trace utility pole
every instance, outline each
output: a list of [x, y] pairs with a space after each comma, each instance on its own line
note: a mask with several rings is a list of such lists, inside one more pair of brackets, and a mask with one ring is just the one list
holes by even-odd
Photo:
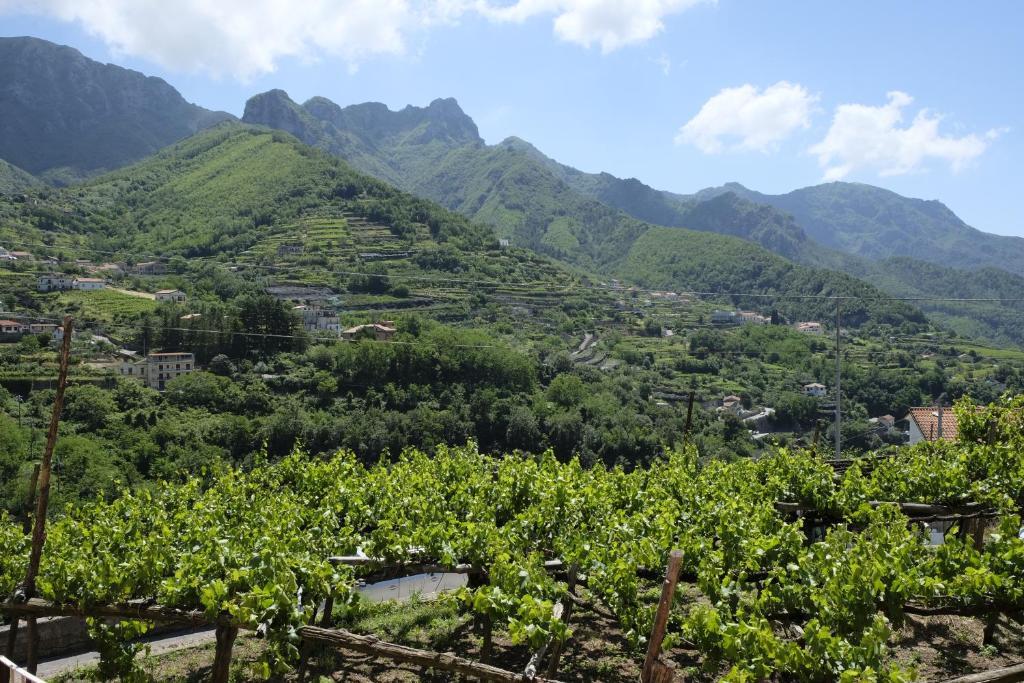
[[937, 439], [941, 440], [943, 437], [943, 407], [946, 394], [942, 393], [936, 401], [937, 414]]
[[836, 353], [835, 376], [835, 459], [841, 459], [841, 351], [840, 332], [841, 326], [840, 322], [841, 318], [840, 298], [836, 297], [836, 316], [835, 320], [836, 332]]

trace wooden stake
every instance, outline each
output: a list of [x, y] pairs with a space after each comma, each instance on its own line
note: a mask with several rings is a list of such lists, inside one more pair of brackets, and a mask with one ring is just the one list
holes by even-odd
[[[49, 498], [52, 458], [58, 431], [59, 423], [64, 401], [70, 354], [71, 339], [73, 330], [73, 320], [71, 316], [65, 316], [63, 322], [63, 337], [60, 354], [60, 362], [57, 389], [39, 473], [39, 491], [33, 528], [31, 550], [28, 569], [24, 586], [24, 596], [31, 599], [35, 594], [35, 581], [38, 573], [45, 537], [45, 529]], [[36, 674], [38, 659], [37, 636], [35, 618], [28, 618], [29, 638], [28, 669], [31, 673]], [[16, 622], [12, 621], [12, 631]]]
[[1024, 664], [1019, 664], [1014, 666], [969, 675], [945, 681], [945, 683], [1016, 683], [1024, 681]]
[[[26, 503], [26, 510], [31, 511], [34, 506], [40, 471], [40, 463], [35, 463], [33, 467], [33, 471], [30, 477], [29, 486]], [[32, 519], [31, 515], [28, 511], [26, 514], [24, 528], [26, 534], [30, 532], [32, 527]]]
[[641, 678], [642, 683], [659, 683], [665, 680], [671, 680], [671, 669], [659, 661], [662, 643], [667, 629], [668, 620], [683, 556], [682, 552], [674, 549], [669, 556], [668, 564], [660, 598], [649, 642]]
[[238, 627], [233, 625], [218, 625], [215, 632], [216, 644], [215, 657], [211, 675], [211, 683], [228, 683], [229, 679], [233, 645], [238, 634]]

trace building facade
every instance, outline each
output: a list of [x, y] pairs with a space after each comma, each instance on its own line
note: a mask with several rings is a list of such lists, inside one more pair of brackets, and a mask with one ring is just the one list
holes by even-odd
[[293, 307], [293, 310], [302, 317], [304, 329], [308, 332], [330, 332], [336, 334], [341, 334], [341, 328], [340, 318], [337, 312], [331, 310], [309, 305], [301, 304]]
[[827, 393], [827, 389], [824, 384], [816, 383], [812, 383], [804, 385], [803, 390], [804, 395], [814, 397], [825, 397]]
[[72, 283], [72, 288], [77, 290], [90, 291], [104, 289], [106, 286], [106, 281], [99, 278], [75, 278]]
[[167, 289], [155, 291], [155, 301], [162, 302], [185, 303], [187, 297], [185, 293], [176, 289]]
[[72, 289], [75, 278], [72, 276], [60, 274], [51, 274], [38, 277], [37, 290], [41, 292], [58, 291]]
[[120, 365], [120, 375], [138, 379], [151, 388], [161, 391], [165, 389], [166, 382], [179, 376], [195, 371], [195, 365], [194, 354], [186, 352], [163, 352], [147, 354], [146, 358], [138, 361], [126, 360]]

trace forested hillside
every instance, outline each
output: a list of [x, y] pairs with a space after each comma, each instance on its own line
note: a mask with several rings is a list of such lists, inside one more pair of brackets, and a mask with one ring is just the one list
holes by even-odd
[[29, 173], [1, 159], [0, 160], [0, 194], [13, 194], [40, 184], [40, 182]]
[[30, 37], [0, 38], [0, 158], [54, 183], [63, 184], [137, 161], [161, 148], [231, 116], [223, 112], [213, 112], [185, 101], [166, 81], [113, 65], [90, 60], [73, 48]]
[[1017, 275], [1024, 275], [1024, 238], [1001, 236], [983, 232], [969, 226], [941, 202], [903, 197], [893, 192], [866, 184], [837, 182], [800, 189], [783, 195], [768, 195], [750, 190], [736, 183], [700, 191], [694, 198], [706, 198], [729, 191], [757, 203], [773, 206], [793, 215], [799, 225], [814, 239], [824, 245], [847, 253], [875, 259], [890, 257], [910, 257], [950, 267], [973, 269], [989, 266], [1000, 268]]
[[[588, 270], [623, 275], [651, 285], [706, 291], [756, 291], [781, 294], [836, 294], [844, 291], [883, 295], [851, 277], [821, 272], [809, 277], [792, 277], [792, 264], [757, 246], [737, 244], [728, 237], [683, 230], [657, 233], [644, 244], [655, 242], [668, 247], [674, 263], [632, 255], [634, 242], [654, 227], [577, 191], [559, 177], [536, 150], [515, 137], [493, 146], [483, 145], [471, 120], [450, 100], [436, 101], [426, 109], [408, 108], [395, 113], [376, 103], [342, 109], [319, 97], [299, 107], [278, 90], [250, 99], [245, 120], [281, 127], [345, 159], [372, 175], [380, 162], [387, 166], [386, 177], [400, 176], [400, 186], [494, 227], [496, 235]], [[781, 253], [796, 256], [815, 249], [789, 217], [730, 195], [686, 208], [698, 230], [713, 227], [718, 232], [777, 247]], [[792, 299], [784, 306], [793, 316], [817, 314], [817, 308]], [[897, 309], [891, 303], [873, 305], [884, 320]], [[904, 317], [909, 309], [901, 309], [895, 317]], [[799, 273], [813, 273], [813, 269], [798, 268]], [[921, 321], [916, 311], [909, 318]], [[371, 151], [374, 162], [365, 160]], [[634, 267], [642, 260], [644, 269]]]

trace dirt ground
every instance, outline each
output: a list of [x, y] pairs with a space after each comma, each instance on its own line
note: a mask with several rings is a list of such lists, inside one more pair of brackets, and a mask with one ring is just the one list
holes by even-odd
[[[942, 681], [965, 674], [1004, 667], [1024, 661], [1024, 624], [1002, 618], [992, 645], [982, 646], [983, 622], [975, 618], [945, 617], [910, 617], [893, 635], [894, 660], [917, 667], [919, 681]], [[481, 639], [474, 631], [471, 617], [462, 613], [451, 601], [424, 602], [414, 601], [400, 605], [385, 605], [345, 626], [358, 632], [372, 632], [386, 640], [443, 652], [452, 652], [474, 660], [479, 659]], [[565, 682], [637, 683], [644, 654], [631, 648], [611, 618], [590, 609], [580, 609], [572, 618], [573, 637], [567, 642], [556, 679]], [[463, 680], [451, 674], [390, 662], [352, 652], [313, 648], [307, 681], [350, 683], [434, 683]], [[213, 659], [213, 644], [148, 657], [142, 662], [147, 673], [160, 683], [196, 683], [207, 680]], [[243, 632], [236, 641], [232, 666], [232, 680], [241, 681], [256, 680], [252, 667], [259, 659], [264, 647], [263, 641]], [[697, 652], [679, 648], [666, 654], [675, 665], [679, 682], [710, 683], [724, 672], [703, 672]], [[526, 648], [513, 646], [506, 633], [495, 630], [493, 665], [512, 671], [523, 671], [531, 655]], [[85, 680], [88, 672], [78, 672], [55, 679], [67, 682]], [[298, 681], [296, 671], [275, 680]]]

